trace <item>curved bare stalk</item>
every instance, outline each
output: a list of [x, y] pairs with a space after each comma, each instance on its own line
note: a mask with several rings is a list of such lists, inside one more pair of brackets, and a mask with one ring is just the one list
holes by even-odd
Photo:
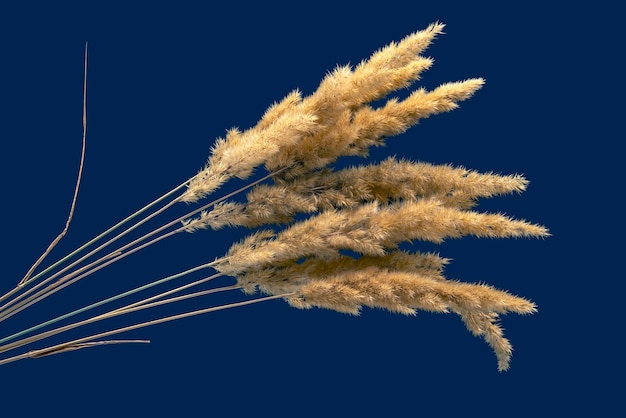
[[38, 350], [34, 353], [32, 353], [31, 358], [38, 358], [61, 353], [99, 346], [106, 345], [122, 344], [133, 343], [150, 343], [150, 340], [106, 340], [102, 341], [98, 341], [83, 343], [79, 343], [72, 345], [68, 345], [57, 349], [47, 350]]
[[87, 73], [88, 43], [85, 44], [84, 59], [83, 99], [82, 118], [82, 139], [81, 154], [77, 179], [69, 213], [65, 226], [61, 233], [54, 239], [45, 251], [31, 267], [20, 281], [17, 286], [19, 287], [23, 286], [28, 281], [35, 270], [64, 236], [67, 232], [73, 217], [74, 212], [80, 186], [81, 182], [84, 164], [86, 147], [86, 130], [87, 126], [86, 121]]

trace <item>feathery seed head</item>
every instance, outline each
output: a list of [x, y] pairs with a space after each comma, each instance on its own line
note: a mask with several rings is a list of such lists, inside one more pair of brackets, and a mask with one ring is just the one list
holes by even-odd
[[[423, 119], [435, 114], [452, 110], [482, 87], [485, 79], [477, 78], [443, 84], [431, 91], [419, 87], [402, 100], [391, 98], [378, 108], [370, 104], [414, 83], [433, 61], [420, 55], [443, 30], [444, 25], [435, 23], [379, 50], [355, 67], [339, 66], [325, 76], [314, 93], [304, 98], [297, 90], [269, 108], [255, 127], [243, 132], [232, 130], [214, 145], [206, 167], [191, 182], [183, 200], [194, 201], [210, 193], [231, 177], [247, 177], [256, 166], [263, 164], [269, 172], [282, 171], [273, 177], [274, 185], [258, 185], [248, 193], [246, 203], [223, 202], [186, 223], [188, 231], [209, 227], [216, 229], [226, 225], [256, 227], [270, 223], [292, 223], [278, 232], [259, 231], [231, 247], [226, 257], [217, 262], [216, 270], [235, 277], [246, 293], [258, 291], [272, 295], [293, 294], [286, 298], [290, 305], [300, 308], [321, 307], [356, 315], [364, 306], [412, 315], [419, 309], [437, 312], [456, 312], [471, 332], [484, 337], [496, 354], [500, 371], [507, 368], [512, 349], [497, 323], [498, 315], [509, 312], [532, 313], [536, 308], [533, 303], [483, 284], [463, 283], [446, 279], [441, 272], [448, 260], [433, 254], [409, 254], [398, 249], [399, 244], [417, 239], [439, 243], [446, 239], [470, 235], [495, 238], [549, 236], [546, 228], [499, 214], [480, 213], [471, 210], [477, 199], [526, 190], [528, 181], [522, 176], [479, 173], [463, 168], [390, 158], [380, 163], [334, 171], [327, 167], [342, 156], [367, 156], [370, 147], [382, 145], [387, 137], [401, 134]], [[299, 213], [310, 214], [308, 218], [294, 223], [294, 216]], [[357, 258], [342, 255], [342, 249], [360, 254]]]

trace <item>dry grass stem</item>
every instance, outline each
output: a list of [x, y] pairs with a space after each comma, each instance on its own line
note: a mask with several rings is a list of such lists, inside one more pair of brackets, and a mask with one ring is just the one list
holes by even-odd
[[86, 134], [87, 124], [86, 115], [87, 81], [88, 46], [86, 42], [84, 53], [84, 66], [83, 89], [82, 127], [83, 129], [82, 135], [81, 154], [77, 179], [73, 196], [65, 226], [61, 233], [54, 239], [45, 251], [40, 257], [32, 266], [18, 284], [18, 287], [23, 286], [31, 277], [33, 273], [37, 268], [66, 234], [68, 230], [73, 217], [74, 212], [82, 178], [85, 157], [86, 145]]

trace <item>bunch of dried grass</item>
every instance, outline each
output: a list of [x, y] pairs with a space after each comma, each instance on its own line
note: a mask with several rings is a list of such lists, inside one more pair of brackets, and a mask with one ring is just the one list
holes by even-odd
[[[522, 176], [479, 173], [463, 168], [391, 158], [367, 165], [334, 170], [328, 166], [343, 156], [367, 156], [370, 147], [383, 144], [386, 138], [403, 133], [421, 119], [454, 109], [484, 84], [480, 78], [445, 84], [431, 91], [419, 88], [403, 100], [389, 99], [380, 107], [370, 105], [399, 89], [410, 86], [433, 61], [420, 55], [444, 28], [438, 22], [380, 50], [354, 68], [342, 65], [327, 75], [313, 94], [304, 98], [297, 90], [269, 108], [256, 126], [244, 131], [233, 129], [215, 143], [207, 163], [198, 174], [35, 276], [32, 269], [16, 288], [2, 297], [1, 321], [102, 268], [171, 235], [228, 226], [259, 227], [273, 223], [279, 230], [261, 229], [233, 246], [224, 257], [78, 309], [0, 340], [0, 352], [6, 352], [77, 327], [111, 317], [221, 291], [240, 289], [253, 297], [237, 303], [211, 307], [112, 330], [6, 358], [2, 363], [97, 345], [139, 341], [102, 339], [111, 335], [180, 318], [280, 297], [296, 308], [320, 307], [356, 315], [365, 306], [411, 315], [420, 310], [457, 313], [472, 333], [483, 336], [496, 352], [499, 370], [507, 370], [512, 349], [497, 322], [498, 315], [510, 312], [526, 314], [536, 311], [534, 303], [484, 284], [474, 284], [445, 279], [442, 268], [449, 261], [431, 253], [409, 253], [399, 249], [402, 243], [416, 239], [440, 243], [445, 239], [470, 235], [494, 238], [548, 236], [546, 228], [500, 215], [472, 211], [477, 199], [526, 190], [527, 182]], [[213, 201], [103, 255], [99, 253], [179, 202], [194, 203], [213, 194], [233, 177], [245, 179], [262, 164], [269, 174], [236, 192], [248, 191], [245, 203], [231, 201], [232, 194]], [[102, 314], [46, 331], [39, 330], [89, 310], [206, 268], [213, 268], [217, 273]], [[233, 276], [236, 284], [175, 296], [170, 296], [223, 275]], [[87, 253], [88, 248], [142, 215], [144, 217]]]

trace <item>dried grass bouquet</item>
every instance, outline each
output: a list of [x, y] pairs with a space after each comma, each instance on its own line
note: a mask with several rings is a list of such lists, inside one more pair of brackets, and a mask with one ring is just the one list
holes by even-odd
[[[389, 137], [401, 134], [424, 118], [454, 109], [484, 84], [481, 78], [443, 84], [430, 92], [420, 87], [402, 100], [391, 98], [374, 108], [394, 91], [411, 86], [433, 64], [431, 59], [420, 55], [445, 27], [437, 23], [384, 47], [354, 67], [341, 66], [328, 73], [314, 93], [305, 97], [296, 90], [269, 108], [255, 127], [242, 131], [233, 128], [215, 142], [205, 167], [198, 174], [36, 275], [35, 271], [43, 256], [19, 284], [0, 299], [0, 320], [5, 320], [24, 309], [100, 269], [169, 236], [225, 227], [241, 226], [254, 229], [252, 234], [232, 246], [226, 255], [173, 276], [169, 276], [52, 319], [0, 340], [0, 353], [9, 352], [79, 326], [149, 308], [217, 292], [240, 289], [248, 296], [240, 302], [206, 308], [129, 325], [44, 348], [31, 349], [0, 360], [0, 364], [98, 345], [145, 341], [108, 339], [113, 335], [155, 324], [222, 309], [279, 298], [298, 309], [318, 307], [355, 315], [365, 306], [413, 316], [417, 310], [457, 313], [472, 333], [483, 337], [496, 353], [499, 371], [508, 369], [512, 348], [498, 323], [499, 315], [511, 312], [528, 315], [537, 309], [532, 302], [486, 285], [446, 279], [442, 271], [448, 260], [432, 253], [402, 251], [400, 244], [417, 239], [437, 243], [467, 235], [493, 238], [549, 236], [545, 227], [504, 216], [472, 210], [479, 198], [524, 191], [528, 182], [522, 176], [475, 172], [468, 169], [395, 158], [336, 170], [329, 166], [343, 156], [367, 156], [369, 148], [381, 145]], [[127, 234], [179, 203], [190, 205], [214, 195], [219, 188], [233, 178], [246, 179], [261, 165], [269, 174], [234, 193], [247, 193], [245, 202], [231, 200], [233, 194], [220, 197], [129, 242], [121, 241]], [[50, 326], [74, 316], [165, 283], [170, 283], [171, 289], [71, 324]], [[210, 287], [190, 293], [183, 293], [223, 275], [234, 278], [232, 286]], [[209, 268], [215, 273], [178, 287], [171, 284], [187, 274]]]

